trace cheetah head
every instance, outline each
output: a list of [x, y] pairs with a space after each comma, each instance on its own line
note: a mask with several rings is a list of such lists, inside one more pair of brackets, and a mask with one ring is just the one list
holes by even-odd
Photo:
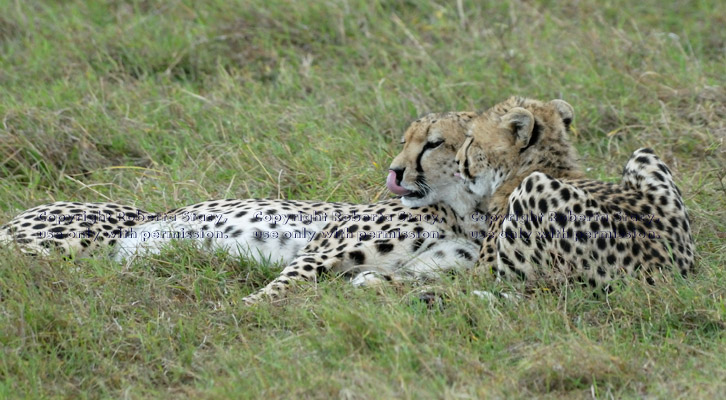
[[413, 122], [405, 132], [402, 139], [403, 149], [392, 161], [386, 183], [389, 190], [395, 194], [402, 196], [402, 203], [408, 207], [419, 207], [441, 202], [445, 202], [452, 205], [466, 201], [465, 197], [475, 198], [462, 181], [453, 177], [458, 169], [455, 159], [456, 152], [463, 143], [470, 123], [478, 115], [473, 112], [449, 112], [447, 113], [431, 113]]
[[568, 171], [573, 171], [573, 175], [579, 172], [574, 151], [568, 140], [567, 132], [574, 118], [574, 108], [563, 100], [553, 100], [546, 103], [536, 100], [517, 97], [512, 97], [486, 111], [472, 121], [465, 141], [456, 156], [461, 177], [476, 195], [485, 197], [493, 195], [497, 189], [505, 183], [518, 177], [523, 177], [534, 171], [540, 171], [560, 177], [568, 176]]

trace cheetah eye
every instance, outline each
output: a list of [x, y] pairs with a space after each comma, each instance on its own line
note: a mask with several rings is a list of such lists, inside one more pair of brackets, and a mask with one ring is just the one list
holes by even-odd
[[438, 147], [445, 142], [443, 141], [445, 140], [438, 140], [440, 141], [432, 142], [427, 142], [424, 146], [422, 150], [422, 153], [427, 151]]
[[427, 142], [427, 144], [425, 146], [426, 148], [431, 149], [438, 147], [444, 143], [444, 140], [437, 140], [439, 141], [431, 142]]

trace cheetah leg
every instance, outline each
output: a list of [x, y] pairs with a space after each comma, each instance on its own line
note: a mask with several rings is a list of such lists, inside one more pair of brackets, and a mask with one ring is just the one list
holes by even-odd
[[[459, 271], [473, 269], [476, 263], [476, 256], [479, 246], [473, 242], [454, 240], [437, 241], [436, 243], [421, 254], [404, 265], [394, 277], [405, 275], [412, 280], [417, 281], [437, 279], [447, 274], [454, 274]], [[416, 297], [430, 307], [443, 307], [446, 296], [438, 286], [427, 285], [418, 290]]]
[[303, 253], [293, 260], [288, 266], [284, 268], [279, 276], [263, 288], [254, 293], [243, 298], [245, 305], [252, 305], [260, 302], [266, 298], [275, 299], [282, 299], [292, 283], [298, 281], [317, 281], [319, 276], [333, 269], [339, 264], [339, 260], [335, 258], [328, 258], [327, 254], [311, 253]]
[[[435, 242], [432, 246], [417, 256], [405, 262], [399, 267], [395, 268], [391, 271], [367, 270], [358, 274], [351, 282], [356, 287], [380, 285], [385, 282], [414, 281], [425, 281], [439, 278], [444, 274], [473, 268], [475, 264], [475, 257], [478, 245], [465, 241], [445, 240]], [[430, 291], [424, 290], [428, 296]]]
[[667, 195], [678, 200], [680, 204], [669, 204], [663, 205], [666, 212], [674, 212], [683, 209], [681, 192], [676, 186], [671, 172], [667, 166], [654, 154], [653, 150], [646, 148], [642, 148], [635, 151], [630, 157], [623, 170], [622, 179], [625, 185], [641, 192], [647, 192], [651, 194], [660, 196]]
[[641, 205], [641, 210], [643, 214], [653, 213], [657, 218], [661, 215], [670, 216], [667, 221], [660, 222], [669, 224], [671, 229], [677, 230], [675, 237], [669, 244], [675, 258], [670, 260], [677, 266], [680, 273], [684, 277], [694, 272], [694, 247], [690, 224], [690, 220], [683, 201], [682, 195], [675, 183], [672, 173], [665, 163], [658, 158], [650, 148], [642, 148], [637, 150], [632, 154], [623, 171], [622, 180], [625, 186], [643, 193], [650, 201], [645, 205]]
[[422, 253], [409, 261], [395, 272], [399, 275], [409, 276], [417, 280], [421, 280], [436, 279], [447, 273], [451, 273], [462, 270], [467, 270], [473, 268], [476, 263], [476, 256], [479, 246], [473, 242], [456, 240], [444, 240], [436, 242]]

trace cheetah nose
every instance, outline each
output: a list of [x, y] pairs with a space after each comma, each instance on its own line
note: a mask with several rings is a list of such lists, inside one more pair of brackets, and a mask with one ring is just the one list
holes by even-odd
[[463, 178], [460, 173], [456, 172], [458, 173], [454, 173], [454, 175], [456, 178], [460, 178], [463, 179]]
[[412, 192], [399, 185], [403, 176], [403, 170], [395, 169], [390, 169], [386, 182], [388, 189], [393, 193], [399, 195], [404, 196]]
[[404, 175], [405, 168], [401, 169], [397, 168], [389, 169], [389, 171], [391, 171], [395, 173], [395, 183], [398, 185], [400, 185], [403, 179]]

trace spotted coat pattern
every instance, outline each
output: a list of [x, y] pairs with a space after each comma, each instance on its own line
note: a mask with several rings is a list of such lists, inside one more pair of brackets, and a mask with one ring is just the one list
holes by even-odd
[[547, 103], [529, 99], [511, 98], [497, 109], [483, 114], [472, 124], [470, 136], [457, 154], [461, 174], [472, 190], [481, 195], [490, 196], [488, 230], [480, 254], [479, 265], [492, 270], [499, 278], [523, 282], [528, 287], [567, 281], [576, 281], [591, 287], [598, 293], [610, 291], [612, 280], [625, 275], [634, 275], [654, 285], [662, 275], [660, 271], [673, 271], [685, 277], [694, 271], [694, 248], [689, 219], [681, 194], [668, 167], [648, 148], [636, 149], [625, 166], [620, 184], [583, 179], [567, 134], [575, 113], [570, 105], [558, 99]]

